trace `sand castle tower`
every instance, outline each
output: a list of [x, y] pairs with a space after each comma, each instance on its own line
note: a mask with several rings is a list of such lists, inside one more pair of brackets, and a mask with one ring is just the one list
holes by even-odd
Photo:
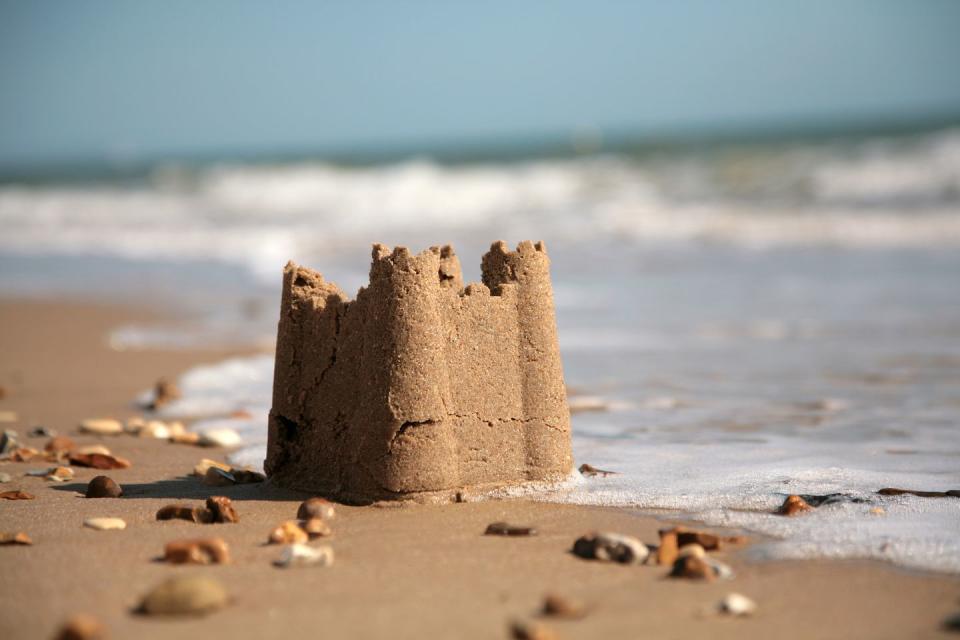
[[285, 269], [277, 344], [273, 405], [270, 415], [266, 471], [279, 485], [311, 491], [350, 502], [411, 498], [452, 499], [465, 489], [485, 489], [526, 482], [560, 480], [571, 471], [570, 424], [558, 347], [548, 258], [542, 243], [522, 242], [514, 252], [498, 241], [482, 259], [482, 283], [462, 287], [459, 261], [449, 245], [413, 255], [405, 248], [374, 245], [369, 284], [351, 302], [339, 288], [314, 271], [289, 262]]

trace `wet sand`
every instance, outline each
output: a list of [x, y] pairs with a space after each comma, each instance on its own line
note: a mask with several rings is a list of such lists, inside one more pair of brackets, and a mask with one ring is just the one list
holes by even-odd
[[[83, 304], [0, 301], [0, 384], [7, 390], [0, 411], [17, 411], [21, 421], [4, 427], [17, 429], [26, 443], [41, 449], [45, 439], [24, 437], [31, 425], [43, 424], [84, 443], [101, 442], [134, 464], [130, 469], [106, 472], [77, 468], [75, 480], [59, 485], [21, 475], [47, 463], [0, 463], [0, 470], [15, 477], [3, 489], [21, 488], [38, 496], [34, 501], [0, 501], [0, 531], [25, 531], [35, 540], [32, 547], [0, 547], [0, 638], [50, 638], [65, 616], [82, 612], [95, 615], [108, 626], [113, 638], [259, 638], [275, 636], [507, 638], [510, 620], [535, 618], [544, 594], [550, 591], [583, 600], [592, 610], [580, 621], [543, 621], [561, 637], [641, 638], [904, 638], [951, 637], [942, 627], [945, 618], [960, 612], [960, 578], [920, 574], [873, 562], [750, 562], [740, 550], [717, 554], [738, 572], [734, 581], [703, 584], [667, 579], [662, 567], [612, 565], [578, 559], [568, 552], [575, 538], [592, 529], [620, 531], [655, 543], [658, 529], [670, 521], [619, 510], [510, 501], [388, 508], [339, 506], [333, 524], [336, 562], [331, 568], [277, 569], [270, 564], [281, 548], [263, 544], [271, 527], [294, 516], [302, 495], [262, 485], [210, 488], [186, 475], [202, 457], [223, 458], [223, 452], [130, 437], [96, 438], [75, 435], [75, 426], [82, 417], [136, 415], [130, 399], [161, 376], [172, 377], [194, 364], [216, 361], [230, 354], [220, 351], [112, 351], [104, 341], [109, 328], [150, 313]], [[234, 598], [231, 607], [203, 618], [159, 619], [130, 613], [149, 588], [175, 574], [203, 574], [220, 578]], [[169, 566], [153, 561], [171, 539], [218, 535], [229, 543], [234, 561], [228, 566]], [[232, 497], [242, 520], [237, 524], [199, 525], [180, 521], [156, 522], [155, 510], [174, 501], [194, 502], [216, 494]], [[721, 597], [730, 592], [742, 593], [757, 601], [760, 611], [750, 619], [725, 619], [708, 612]], [[80, 497], [88, 479], [105, 472], [124, 486], [124, 498], [91, 500]], [[529, 538], [484, 537], [485, 525], [498, 519], [538, 527], [540, 535]], [[80, 526], [85, 517], [118, 516], [127, 521], [127, 530], [98, 532]]]

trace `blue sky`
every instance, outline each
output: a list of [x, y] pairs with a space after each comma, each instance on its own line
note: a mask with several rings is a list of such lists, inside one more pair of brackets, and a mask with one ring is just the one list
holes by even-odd
[[748, 127], [752, 123], [792, 123], [917, 118], [960, 111], [960, 2], [863, 0], [627, 2], [245, 2], [170, 0], [160, 2], [0, 0], [0, 164], [8, 166], [120, 156], [134, 158], [222, 151], [277, 151], [426, 144], [569, 132], [583, 129], [628, 130], [648, 136], [702, 128]]

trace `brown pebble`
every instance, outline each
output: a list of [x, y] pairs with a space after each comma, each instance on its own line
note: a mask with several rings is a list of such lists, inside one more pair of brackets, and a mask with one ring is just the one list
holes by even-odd
[[10, 533], [8, 532], [0, 533], [0, 545], [32, 545], [33, 543], [29, 536], [23, 532]]
[[89, 453], [85, 454], [77, 453], [72, 453], [69, 458], [71, 464], [77, 466], [93, 468], [102, 470], [121, 469], [129, 468], [131, 465], [130, 461], [119, 457], [98, 453]]
[[230, 471], [211, 466], [206, 471], [202, 479], [203, 484], [210, 486], [229, 486], [237, 484], [236, 479]]
[[676, 561], [679, 551], [679, 543], [676, 529], [659, 530], [660, 544], [657, 551], [657, 562], [661, 565], [671, 565]]
[[303, 502], [299, 507], [297, 513], [297, 518], [303, 520], [308, 520], [314, 518], [321, 518], [325, 520], [332, 520], [335, 516], [334, 504], [322, 498], [314, 497]]
[[308, 533], [302, 529], [296, 521], [286, 521], [272, 530], [268, 536], [268, 542], [272, 544], [299, 544], [306, 543], [309, 539]]
[[541, 623], [532, 621], [515, 621], [511, 623], [510, 629], [511, 637], [515, 640], [559, 640], [559, 637], [552, 629]]
[[55, 640], [106, 640], [109, 636], [106, 627], [96, 618], [87, 614], [78, 614], [69, 618], [60, 629], [55, 637]]
[[789, 495], [779, 509], [775, 512], [780, 515], [791, 516], [797, 515], [804, 512], [811, 511], [812, 507], [801, 497], [797, 495]]
[[31, 494], [21, 490], [15, 490], [11, 491], [7, 491], [0, 493], [0, 499], [11, 500], [31, 500], [35, 499], [35, 496]]
[[708, 562], [703, 558], [696, 555], [687, 555], [677, 558], [669, 575], [670, 577], [712, 581], [715, 579], [715, 572]]
[[550, 593], [545, 596], [542, 611], [544, 615], [563, 618], [574, 619], [578, 619], [586, 616], [586, 608], [583, 604], [579, 602], [555, 593]]
[[72, 439], [66, 436], [55, 436], [46, 443], [44, 450], [51, 453], [64, 453], [69, 452], [75, 449], [77, 445]]
[[88, 484], [86, 495], [87, 498], [117, 498], [123, 495], [122, 488], [112, 479], [107, 476], [101, 476], [94, 477]]
[[534, 527], [513, 525], [505, 522], [497, 522], [489, 524], [484, 533], [486, 535], [515, 536], [530, 536], [537, 535], [538, 531]]
[[578, 469], [581, 475], [588, 477], [600, 476], [605, 477], [611, 475], [617, 475], [618, 472], [599, 469], [588, 464], [584, 463]]
[[324, 537], [332, 535], [332, 531], [330, 527], [325, 521], [320, 518], [311, 518], [311, 519], [301, 522], [300, 526], [307, 534], [312, 539], [319, 537]]
[[200, 443], [200, 434], [193, 432], [185, 432], [183, 433], [176, 433], [171, 435], [169, 439], [172, 443], [195, 445]]
[[192, 539], [173, 541], [165, 545], [163, 560], [173, 564], [225, 564], [230, 562], [230, 558], [228, 545], [221, 537]]
[[232, 504], [231, 500], [224, 496], [214, 496], [207, 498], [206, 503], [207, 508], [212, 514], [213, 522], [218, 523], [236, 523], [240, 521], [239, 516]]
[[212, 513], [207, 509], [200, 507], [195, 508], [187, 505], [168, 505], [159, 509], [156, 515], [156, 520], [165, 520], [180, 519], [200, 523], [207, 523], [212, 522], [213, 518]]
[[169, 579], [152, 590], [144, 599], [140, 607], [141, 612], [150, 615], [202, 615], [223, 607], [229, 602], [229, 596], [220, 582], [206, 577], [194, 575], [184, 575]]

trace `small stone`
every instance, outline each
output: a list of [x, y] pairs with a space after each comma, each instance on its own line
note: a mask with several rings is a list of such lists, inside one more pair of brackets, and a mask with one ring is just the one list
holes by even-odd
[[229, 498], [222, 496], [213, 496], [206, 499], [206, 507], [211, 512], [213, 519], [212, 521], [216, 523], [235, 523], [239, 522], [239, 517]]
[[213, 515], [208, 509], [201, 507], [196, 508], [186, 505], [168, 505], [159, 509], [156, 515], [156, 520], [165, 520], [180, 519], [198, 523], [209, 523], [213, 521]]
[[267, 477], [263, 474], [249, 469], [241, 469], [233, 468], [230, 473], [234, 477], [236, 484], [242, 484], [261, 483], [265, 481]]
[[203, 576], [180, 576], [169, 579], [152, 590], [143, 600], [140, 609], [143, 613], [150, 615], [199, 615], [206, 614], [226, 606], [229, 601], [229, 596], [220, 582]]
[[300, 527], [306, 532], [310, 539], [321, 537], [326, 537], [332, 535], [332, 531], [329, 525], [323, 520], [319, 518], [311, 518], [311, 519], [301, 522]]
[[9, 474], [0, 472], [0, 483], [4, 483], [9, 482], [12, 478]]
[[702, 545], [694, 543], [681, 546], [678, 552], [678, 557], [685, 557], [692, 556], [700, 558], [706, 558], [706, 552]]
[[26, 462], [38, 456], [40, 452], [36, 449], [31, 447], [18, 447], [8, 454], [11, 461], [18, 462]]
[[484, 533], [486, 535], [513, 536], [530, 536], [537, 535], [538, 531], [534, 527], [513, 525], [505, 522], [497, 522], [489, 524]]
[[678, 556], [679, 550], [677, 531], [674, 527], [673, 529], [659, 530], [660, 542], [657, 554], [657, 560], [659, 565], [673, 565]]
[[200, 441], [200, 434], [193, 432], [184, 432], [182, 433], [172, 433], [169, 439], [172, 443], [180, 444], [197, 445]]
[[513, 621], [510, 627], [511, 638], [515, 640], [559, 640], [559, 637], [552, 629], [541, 623], [533, 621]]
[[781, 506], [776, 512], [777, 514], [787, 516], [794, 516], [804, 512], [810, 511], [813, 509], [804, 499], [797, 495], [789, 495]]
[[86, 498], [117, 498], [123, 495], [122, 487], [109, 477], [101, 475], [94, 478], [88, 483], [86, 494]]
[[171, 430], [167, 424], [161, 421], [156, 420], [152, 420], [145, 423], [141, 429], [137, 433], [138, 437], [159, 439], [168, 440], [172, 434]]
[[584, 463], [579, 468], [579, 472], [585, 477], [593, 477], [597, 476], [606, 477], [610, 475], [617, 475], [619, 472], [603, 470], [596, 468], [591, 465]]
[[314, 497], [303, 502], [299, 507], [297, 513], [297, 518], [303, 520], [308, 520], [314, 518], [320, 518], [326, 520], [332, 520], [335, 516], [334, 504], [322, 498]]
[[279, 567], [291, 567], [314, 566], [326, 567], [332, 565], [334, 561], [334, 553], [332, 547], [326, 545], [313, 547], [303, 544], [291, 544], [283, 548], [280, 557], [273, 563]]
[[636, 538], [626, 535], [614, 533], [591, 533], [580, 538], [574, 543], [573, 554], [583, 558], [610, 561], [626, 564], [642, 564], [649, 554], [648, 548]]
[[26, 545], [24, 546], [32, 545], [33, 543], [29, 536], [23, 532], [9, 533], [11, 532], [2, 532], [0, 535], [0, 545]]
[[672, 530], [676, 532], [678, 546], [682, 547], [689, 544], [698, 544], [707, 551], [711, 551], [720, 549], [724, 543], [735, 544], [742, 543], [744, 540], [742, 536], [722, 536], [702, 531], [680, 527], [676, 527]]
[[124, 429], [122, 423], [116, 419], [88, 419], [81, 422], [79, 428], [80, 432], [99, 435], [118, 435], [123, 433]]
[[230, 562], [230, 558], [228, 545], [221, 537], [181, 540], [171, 542], [165, 545], [163, 560], [173, 564], [225, 564]]
[[240, 436], [235, 430], [227, 428], [221, 428], [219, 429], [213, 429], [200, 434], [199, 443], [202, 446], [230, 448], [239, 446], [243, 442]]
[[181, 393], [175, 384], [165, 378], [159, 378], [154, 387], [152, 399], [143, 406], [150, 410], [156, 410], [165, 405], [181, 397]]
[[55, 640], [107, 640], [109, 635], [104, 625], [96, 618], [87, 614], [80, 614], [70, 617], [60, 629], [55, 637]]
[[44, 448], [45, 451], [53, 453], [64, 453], [73, 451], [77, 446], [75, 442], [70, 438], [66, 436], [57, 436], [50, 439], [46, 444]]
[[75, 454], [86, 455], [98, 454], [102, 455], [111, 456], [112, 454], [109, 448], [101, 444], [94, 444], [92, 445], [81, 446], [70, 452]]
[[120, 469], [125, 469], [131, 466], [130, 461], [119, 457], [97, 453], [70, 453], [69, 460], [72, 465], [103, 470]]
[[586, 614], [586, 608], [582, 603], [560, 595], [555, 593], [550, 593], [545, 596], [542, 611], [544, 615], [562, 618], [577, 619], [584, 617]]
[[308, 533], [302, 529], [296, 521], [286, 521], [272, 530], [268, 536], [268, 542], [272, 544], [293, 544], [306, 543], [309, 539]]
[[677, 558], [668, 577], [712, 581], [716, 578], [715, 573], [704, 557], [687, 556]]
[[210, 459], [203, 459], [194, 467], [193, 474], [197, 476], [204, 477], [210, 468], [215, 468], [229, 472], [232, 468], [230, 465]]
[[97, 530], [122, 530], [126, 528], [126, 524], [125, 521], [119, 518], [111, 517], [97, 517], [93, 518], [88, 518], [83, 521], [83, 526]]
[[72, 468], [62, 466], [58, 466], [47, 471], [49, 472], [44, 476], [47, 480], [55, 482], [65, 482], [74, 478], [75, 473]]
[[203, 478], [203, 484], [210, 486], [228, 486], [236, 484], [236, 477], [229, 471], [224, 470], [217, 467], [210, 467], [206, 472]]
[[16, 431], [12, 430], [4, 430], [2, 434], [0, 434], [0, 454], [4, 454], [11, 453], [18, 448], [18, 435]]
[[11, 500], [31, 500], [35, 499], [35, 496], [31, 494], [21, 490], [13, 490], [11, 491], [0, 492], [0, 499]]
[[719, 602], [717, 606], [718, 612], [738, 617], [751, 615], [757, 610], [757, 604], [749, 598], [743, 595], [736, 593], [730, 593]]

